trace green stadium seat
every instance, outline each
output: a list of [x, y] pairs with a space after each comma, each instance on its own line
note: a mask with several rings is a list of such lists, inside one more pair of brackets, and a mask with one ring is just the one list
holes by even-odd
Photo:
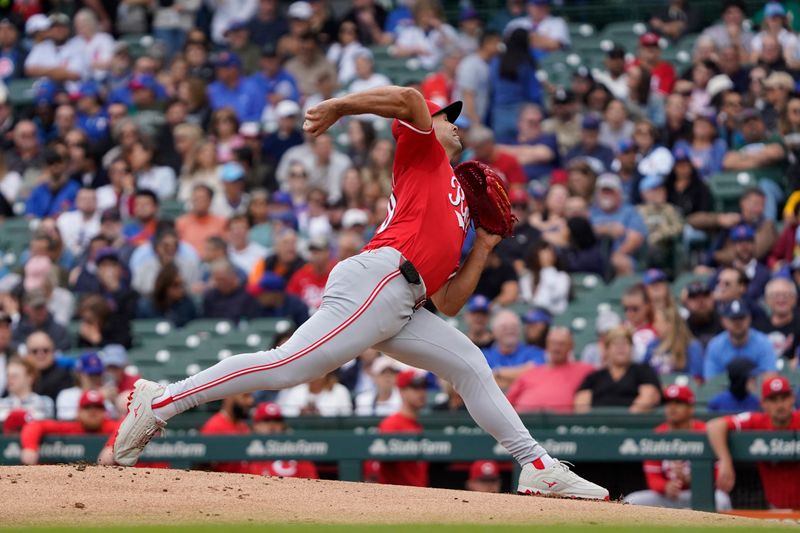
[[740, 197], [746, 188], [753, 186], [757, 184], [756, 171], [727, 171], [717, 173], [711, 176], [708, 180], [715, 203], [715, 209], [720, 212], [737, 211]]
[[25, 78], [11, 80], [8, 84], [8, 98], [12, 106], [19, 107], [27, 106], [33, 104], [36, 90], [35, 85], [37, 80]]
[[175, 220], [186, 212], [185, 203], [178, 200], [165, 200], [160, 203], [160, 208], [161, 218], [167, 220]]
[[629, 20], [625, 21], [612, 22], [605, 26], [599, 34], [604, 38], [614, 40], [620, 38], [628, 38], [633, 35], [638, 41], [638, 37], [647, 31], [646, 25], [640, 21], [634, 20]]

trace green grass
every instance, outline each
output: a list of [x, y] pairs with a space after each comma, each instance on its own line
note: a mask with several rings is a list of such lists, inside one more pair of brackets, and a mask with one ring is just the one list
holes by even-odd
[[[331, 525], [307, 524], [221, 525], [172, 526], [106, 527], [87, 528], [83, 527], [42, 527], [1, 529], [5, 532], [51, 533], [87, 531], [92, 533], [106, 531], [117, 533], [139, 533], [183, 531], [195, 533], [218, 531], [252, 533], [260, 532], [279, 533], [294, 533], [317, 532], [328, 533], [363, 533], [371, 532], [392, 533], [481, 533], [486, 531], [497, 532], [529, 532], [535, 529], [549, 533], [579, 533], [587, 531], [602, 533], [642, 533], [642, 527], [631, 527], [588, 525], [531, 526], [509, 525], [498, 525], [494, 526], [463, 524], [440, 525], [430, 524], [395, 525]], [[647, 527], [646, 533], [706, 533], [726, 530], [739, 532], [752, 531], [787, 531], [787, 526], [765, 521], [763, 527], [754, 528], [748, 527], [725, 528], [712, 526], [691, 528], [671, 527]]]

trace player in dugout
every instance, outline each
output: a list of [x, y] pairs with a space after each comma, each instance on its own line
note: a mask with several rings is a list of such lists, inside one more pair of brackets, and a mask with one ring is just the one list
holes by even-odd
[[[800, 431], [800, 411], [794, 410], [795, 396], [789, 380], [782, 376], [776, 376], [765, 379], [762, 384], [762, 396], [761, 403], [764, 413], [747, 412], [736, 415], [716, 418], [708, 422], [707, 429], [709, 441], [719, 461], [719, 469], [716, 483], [718, 488], [724, 491], [730, 491], [734, 486], [736, 481], [733, 460], [727, 438], [730, 431]], [[760, 461], [758, 467], [766, 500], [770, 507], [776, 509], [800, 509], [800, 462], [776, 462]]]

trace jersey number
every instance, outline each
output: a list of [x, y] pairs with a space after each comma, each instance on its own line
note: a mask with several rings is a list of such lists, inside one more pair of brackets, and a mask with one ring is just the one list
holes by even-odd
[[395, 212], [397, 203], [396, 198], [393, 192], [392, 192], [389, 198], [387, 209], [387, 214], [386, 218], [376, 232], [376, 234], [380, 234], [382, 232], [388, 227], [392, 220]]

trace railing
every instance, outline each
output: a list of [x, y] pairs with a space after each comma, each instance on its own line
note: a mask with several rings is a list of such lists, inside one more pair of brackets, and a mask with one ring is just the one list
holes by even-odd
[[[393, 461], [397, 460], [470, 461], [481, 459], [510, 460], [508, 452], [487, 435], [457, 435], [439, 431], [414, 435], [355, 434], [351, 432], [299, 432], [288, 435], [190, 436], [159, 438], [149, 444], [142, 457], [143, 461], [169, 462], [175, 467], [187, 467], [194, 463], [219, 461], [295, 459], [338, 463], [340, 480], [361, 481], [361, 462], [367, 460]], [[667, 434], [642, 431], [590, 434], [561, 434], [550, 431], [537, 432], [538, 440], [554, 457], [575, 462], [637, 462], [649, 459], [691, 460], [692, 492], [692, 508], [700, 510], [714, 510], [713, 453], [704, 434], [677, 432]], [[731, 451], [735, 461], [800, 461], [800, 432], [746, 432], [731, 435]], [[48, 463], [94, 461], [105, 443], [106, 437], [66, 437], [47, 437], [40, 450], [40, 461]], [[0, 438], [0, 464], [19, 464], [20, 446], [16, 439]]]

